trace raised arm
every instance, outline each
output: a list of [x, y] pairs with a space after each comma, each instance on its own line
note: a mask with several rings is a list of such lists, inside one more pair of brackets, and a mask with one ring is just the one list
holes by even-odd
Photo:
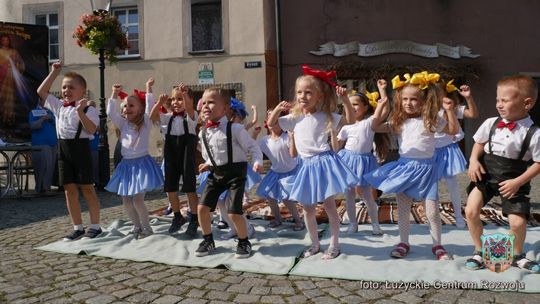
[[456, 115], [453, 101], [449, 98], [444, 96], [443, 101], [443, 107], [448, 117], [448, 123], [444, 130], [445, 132], [446, 133], [450, 135], [454, 135], [458, 133], [460, 128], [458, 120]]
[[472, 96], [472, 94], [469, 86], [465, 85], [462, 85], [459, 90], [459, 94], [464, 97], [466, 101], [468, 106], [465, 110], [463, 114], [464, 118], [478, 118], [479, 114], [479, 112], [476, 104]]
[[154, 103], [154, 99], [152, 91], [152, 88], [154, 84], [154, 80], [153, 78], [149, 78], [146, 83], [146, 91], [147, 89], [145, 96], [145, 114], [149, 116], [150, 116]]
[[338, 86], [337, 88], [336, 86], [336, 93], [339, 97], [342, 102], [344, 110], [345, 115], [345, 120], [343, 123], [344, 125], [353, 124], [355, 123], [355, 119], [354, 115], [355, 111], [350, 102], [346, 89]]
[[246, 123], [245, 129], [248, 130], [255, 125], [258, 121], [258, 115], [257, 108], [254, 104], [253, 106], [252, 104], [251, 109], [253, 113], [253, 117], [251, 121], [247, 125]]
[[292, 107], [292, 104], [286, 101], [283, 101], [278, 104], [270, 114], [268, 117], [267, 124], [269, 127], [273, 126], [277, 123], [281, 112], [288, 110]]
[[122, 86], [117, 83], [113, 85], [112, 90], [111, 96], [108, 102], [107, 107], [107, 114], [115, 126], [116, 128], [121, 129], [122, 126], [125, 120], [122, 116], [118, 113], [116, 105], [116, 100], [118, 99], [118, 95], [122, 89]]
[[56, 62], [51, 65], [51, 71], [45, 79], [38, 88], [37, 92], [41, 100], [39, 104], [43, 106], [48, 95], [51, 87], [55, 80], [61, 72], [62, 68], [62, 62], [60, 61]]
[[388, 128], [385, 125], [385, 119], [388, 114], [388, 99], [387, 97], [383, 97], [378, 101], [377, 106], [373, 115], [372, 128], [372, 130], [376, 132], [383, 133], [388, 132]]
[[386, 90], [387, 86], [387, 83], [385, 79], [378, 79], [377, 81], [377, 85], [381, 100], [383, 98], [388, 98]]
[[152, 121], [155, 122], [159, 121], [160, 119], [160, 109], [163, 104], [167, 101], [169, 97], [165, 94], [161, 94], [159, 97], [158, 101], [153, 106], [149, 116]]

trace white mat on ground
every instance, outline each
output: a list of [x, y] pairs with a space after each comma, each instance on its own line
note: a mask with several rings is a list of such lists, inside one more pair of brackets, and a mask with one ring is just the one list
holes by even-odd
[[239, 259], [233, 258], [237, 243], [233, 239], [225, 241], [218, 239], [226, 231], [214, 230], [214, 237], [217, 249], [210, 255], [205, 257], [195, 257], [193, 254], [202, 240], [200, 230], [197, 239], [188, 239], [184, 234], [187, 224], [183, 226], [179, 234], [169, 235], [167, 231], [170, 224], [170, 219], [158, 218], [153, 218], [151, 222], [155, 233], [147, 238], [136, 240], [131, 236], [126, 236], [132, 227], [130, 222], [120, 220], [114, 221], [103, 235], [95, 239], [78, 240], [73, 242], [59, 241], [37, 248], [41, 250], [73, 254], [84, 254], [137, 261], [148, 261], [172, 265], [212, 268], [222, 265], [231, 270], [280, 275], [287, 274], [294, 265], [296, 257], [309, 245], [309, 238], [305, 231], [296, 232], [292, 230], [292, 224], [286, 224], [274, 229], [266, 228], [267, 221], [250, 221], [254, 224], [256, 231], [255, 237], [251, 241], [254, 254], [248, 259]]
[[[386, 233], [383, 237], [371, 236], [371, 225], [361, 225], [361, 231], [351, 237], [346, 235], [343, 227], [340, 239], [342, 253], [337, 259], [329, 261], [321, 260], [321, 253], [309, 258], [301, 259], [291, 271], [289, 275], [295, 275], [381, 282], [382, 286], [391, 282], [428, 283], [429, 286], [442, 288], [442, 284], [455, 284], [446, 288], [483, 289], [529, 292], [540, 292], [540, 275], [532, 273], [513, 267], [501, 273], [496, 273], [486, 269], [474, 271], [468, 270], [464, 266], [466, 259], [470, 258], [473, 248], [467, 229], [459, 229], [454, 226], [443, 226], [443, 245], [454, 257], [454, 261], [436, 261], [431, 251], [432, 243], [427, 224], [412, 224], [410, 238], [411, 250], [405, 259], [394, 259], [389, 256], [390, 251], [399, 241], [398, 225], [381, 225]], [[540, 227], [528, 227], [525, 249], [529, 259], [540, 260]], [[485, 226], [484, 234], [507, 233], [509, 227]], [[325, 231], [321, 250], [327, 250], [329, 242], [329, 232]], [[391, 285], [395, 288], [405, 289], [406, 285]], [[418, 285], [411, 285], [409, 289], [415, 288], [419, 289]]]

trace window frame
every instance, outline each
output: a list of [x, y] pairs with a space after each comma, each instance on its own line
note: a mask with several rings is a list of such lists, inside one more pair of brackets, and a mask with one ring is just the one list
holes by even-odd
[[[48, 58], [49, 63], [55, 62], [59, 60], [60, 60], [60, 26], [59, 13], [57, 12], [48, 12], [46, 13], [38, 13], [34, 14], [34, 20], [33, 24], [37, 24], [37, 20], [36, 20], [38, 16], [45, 16], [46, 20], [45, 26], [47, 26], [49, 31], [48, 36], [48, 49], [49, 53]], [[51, 43], [51, 30], [53, 30], [56, 29], [58, 34], [58, 42], [54, 44]], [[51, 58], [50, 53], [51, 45], [55, 45], [57, 46], [57, 50], [58, 58]], [[50, 16], [51, 15], [56, 13], [57, 17], [57, 25], [50, 26]]]
[[219, 0], [214, 2], [220, 2], [221, 8], [221, 48], [217, 49], [207, 50], [193, 50], [192, 12], [192, 5], [200, 3], [201, 4], [207, 2], [213, 2], [215, 1], [195, 0], [185, 0], [186, 13], [187, 17], [186, 20], [187, 22], [183, 24], [188, 30], [187, 36], [188, 36], [186, 49], [188, 54], [193, 55], [201, 55], [208, 54], [225, 53], [228, 46], [228, 14], [229, 0]]
[[[137, 43], [138, 45], [138, 54], [128, 54], [130, 49], [124, 50], [124, 54], [117, 54], [116, 56], [119, 60], [126, 59], [134, 59], [141, 58], [141, 41], [142, 43], [141, 28], [142, 23], [141, 20], [141, 11], [138, 5], [130, 5], [128, 6], [122, 6], [114, 7], [110, 9], [110, 15], [115, 16], [115, 11], [124, 11], [126, 14], [126, 25], [123, 24], [121, 25], [127, 28], [136, 24], [137, 25], [138, 33]], [[137, 9], [137, 23], [129, 23], [129, 10], [133, 9]], [[130, 41], [128, 38], [128, 44]]]
[[[64, 48], [65, 46], [64, 41], [63, 2], [61, 1], [55, 1], [57, 2], [43, 3], [27, 4], [23, 4], [22, 8], [23, 14], [23, 19], [24, 23], [32, 24], [36, 25], [36, 20], [35, 20], [38, 15], [47, 15], [47, 22], [48, 23], [50, 14], [58, 14], [58, 23], [57, 27], [58, 33], [58, 59], [50, 59], [50, 54], [49, 52], [48, 59], [49, 63], [55, 62], [64, 58]], [[49, 31], [48, 51], [50, 52], [50, 37], [50, 33]], [[49, 25], [47, 24], [48, 25], [50, 31]]]

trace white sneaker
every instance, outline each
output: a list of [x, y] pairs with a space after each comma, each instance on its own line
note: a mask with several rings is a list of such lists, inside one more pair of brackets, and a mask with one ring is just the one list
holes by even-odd
[[349, 224], [348, 228], [347, 229], [347, 234], [353, 234], [357, 232], [358, 232], [358, 224], [351, 224], [353, 223]]
[[139, 239], [142, 239], [147, 237], [155, 233], [153, 232], [152, 228], [143, 228], [140, 233], [139, 235]]
[[236, 231], [235, 231], [231, 229], [230, 228], [228, 232], [224, 234], [219, 237], [222, 240], [228, 240], [237, 236], [237, 235]]
[[384, 233], [384, 232], [380, 227], [378, 224], [372, 224], [372, 234], [375, 235], [383, 235]]

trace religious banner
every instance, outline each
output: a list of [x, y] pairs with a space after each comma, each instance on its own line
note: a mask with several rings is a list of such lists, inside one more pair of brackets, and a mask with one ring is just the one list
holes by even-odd
[[15, 142], [30, 141], [31, 134], [28, 122], [28, 114], [38, 103], [37, 89], [48, 73], [48, 28], [44, 26], [0, 22], [0, 138], [7, 142]]
[[394, 53], [405, 53], [428, 58], [434, 58], [442, 56], [458, 59], [463, 57], [476, 58], [481, 55], [473, 54], [471, 49], [463, 45], [451, 46], [441, 43], [437, 43], [433, 45], [423, 44], [406, 40], [389, 40], [363, 44], [356, 41], [340, 44], [331, 41], [319, 46], [319, 50], [315, 51], [310, 51], [311, 54], [319, 56], [326, 55], [332, 55], [336, 57], [341, 57], [355, 54], [362, 57], [368, 57]]

